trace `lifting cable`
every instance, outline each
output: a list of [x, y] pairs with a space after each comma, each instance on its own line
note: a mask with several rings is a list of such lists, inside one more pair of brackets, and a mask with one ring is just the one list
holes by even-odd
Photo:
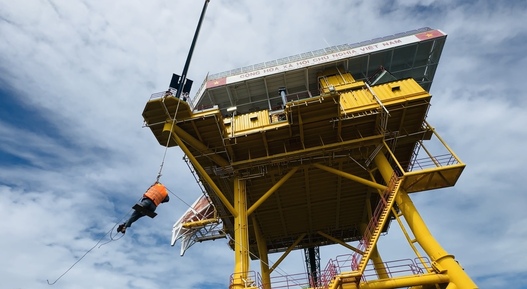
[[[206, 215], [197, 211], [190, 205], [177, 195], [170, 190], [171, 189], [166, 188], [168, 192], [169, 192], [183, 203], [195, 213], [195, 214], [200, 216], [201, 217], [206, 217]], [[211, 206], [213, 207], [214, 211], [216, 211], [216, 207], [214, 205], [210, 200], [208, 196], [205, 193], [204, 195], [209, 201]]]
[[[116, 241], [122, 238], [124, 234], [116, 238], [112, 233], [116, 226], [122, 222], [131, 212], [133, 209], [131, 208], [127, 213], [123, 215], [120, 220], [113, 225], [111, 229], [104, 234], [99, 240], [76, 261], [65, 271], [55, 280], [51, 282], [47, 280], [48, 285], [53, 285], [56, 283], [84, 258], [87, 255], [98, 246], [100, 248], [105, 245], [111, 242]], [[177, 198], [183, 203], [194, 211], [198, 215], [204, 216], [204, 214], [196, 211], [192, 208], [192, 206], [187, 203], [176, 194], [167, 188], [167, 191]], [[101, 243], [106, 236], [110, 235], [110, 240], [107, 241], [101, 244]], [[142, 195], [138, 202], [144, 197]]]
[[[156, 180], [156, 182], [159, 182], [160, 178], [161, 178], [165, 160], [171, 137], [172, 137], [173, 130], [176, 120], [177, 115], [179, 108], [180, 102], [181, 102], [178, 98], [178, 101], [172, 122], [172, 123], [168, 138], [166, 143], [164, 152], [160, 166], [160, 167]], [[164, 104], [164, 99], [163, 101], [163, 106]]]
[[211, 0], [205, 0], [198, 23], [193, 38], [186, 60], [182, 73], [179, 80], [179, 84], [176, 93], [176, 97], [178, 100], [178, 104], [175, 113], [169, 137], [168, 138], [165, 151], [165, 155], [163, 156], [163, 160], [161, 164], [157, 178], [158, 182], [161, 176], [161, 175], [166, 154], [166, 150], [170, 141], [170, 139], [175, 122], [180, 102], [181, 102], [180, 97], [186, 83], [187, 79], [187, 74], [188, 70], [191, 60], [192, 56], [198, 37], [199, 33], [207, 8], [208, 4]]
[[[181, 100], [179, 99], [183, 86], [186, 81], [186, 76], [190, 62], [193, 50], [198, 36], [202, 21], [204, 17], [207, 6], [210, 0], [205, 0], [201, 15], [196, 30], [184, 68], [177, 92], [176, 93], [176, 97], [178, 101], [172, 122], [172, 124], [169, 137], [168, 137], [164, 153], [158, 174], [156, 179], [158, 183], [160, 178], [161, 177], [166, 155], [176, 120], [176, 118]], [[104, 236], [100, 238], [96, 244], [91, 248], [69, 268], [53, 282], [51, 283], [47, 280], [48, 285], [53, 285], [62, 277], [68, 272], [90, 252], [109, 234], [110, 234], [115, 227], [124, 217], [120, 221], [113, 226]], [[171, 192], [175, 196], [182, 201], [177, 195]], [[108, 242], [101, 244], [101, 246], [107, 244]], [[114, 240], [112, 236], [110, 237], [112, 238], [110, 242]], [[129, 210], [127, 214], [131, 211], [132, 209]], [[190, 207], [187, 203], [183, 202]]]
[[[113, 237], [112, 232], [117, 225], [129, 215], [132, 210], [131, 208], [118, 222], [113, 225], [111, 229], [98, 240], [95, 245], [88, 250], [63, 273], [58, 277], [55, 281], [51, 282], [47, 280], [48, 285], [53, 285], [56, 283], [66, 274], [78, 263], [98, 245], [100, 246], [98, 248], [109, 243], [113, 241], [116, 241], [122, 238], [124, 235], [117, 238]], [[109, 235], [110, 233], [110, 240], [106, 242], [99, 245], [103, 240], [105, 237]]]

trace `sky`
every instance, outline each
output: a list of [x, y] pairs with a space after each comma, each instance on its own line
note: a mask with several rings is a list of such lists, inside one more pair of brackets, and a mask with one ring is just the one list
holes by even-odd
[[[233, 268], [233, 253], [223, 239], [192, 246], [183, 257], [179, 257], [179, 243], [170, 247], [171, 226], [201, 193], [182, 158], [183, 154], [178, 147], [167, 149], [161, 180], [174, 193], [170, 202], [159, 206], [156, 219], [143, 218], [136, 222], [120, 240], [112, 231], [113, 241], [107, 233], [129, 213], [132, 205], [155, 180], [165, 153], [148, 128], [143, 127], [142, 111], [151, 94], [167, 89], [172, 73], [181, 73], [203, 3], [189, 0], [114, 0], [0, 0], [0, 287], [7, 289], [62, 288], [106, 288], [125, 289], [148, 288], [227, 288]], [[412, 199], [431, 232], [445, 249], [451, 253], [480, 288], [527, 288], [527, 212], [527, 194], [523, 181], [527, 175], [525, 145], [527, 141], [527, 95], [524, 85], [527, 62], [527, 1], [394, 0], [390, 1], [211, 0], [187, 76], [196, 83], [191, 96], [208, 73], [216, 73], [335, 45], [358, 42], [424, 27], [442, 29], [448, 36], [431, 91], [433, 98], [428, 120], [467, 166], [455, 187], [413, 194]], [[393, 223], [388, 234], [382, 237], [379, 246], [384, 260], [407, 258], [399, 255], [405, 245], [397, 225]], [[291, 253], [279, 267], [280, 274], [303, 273], [302, 251]], [[347, 252], [341, 247], [321, 248], [321, 263], [324, 268], [328, 259]], [[276, 261], [279, 255], [270, 255], [270, 262]], [[255, 262], [251, 269], [260, 270]]]

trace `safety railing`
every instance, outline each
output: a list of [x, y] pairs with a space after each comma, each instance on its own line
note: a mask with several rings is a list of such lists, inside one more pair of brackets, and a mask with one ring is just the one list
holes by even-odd
[[457, 164], [460, 162], [452, 155], [450, 154], [443, 154], [445, 155], [440, 155], [436, 156], [417, 159], [414, 159], [414, 160], [411, 164], [410, 170], [408, 171], [427, 169], [427, 168], [431, 168], [447, 166]]
[[367, 260], [372, 247], [381, 230], [380, 226], [383, 224], [383, 220], [387, 217], [389, 211], [387, 207], [390, 199], [395, 192], [397, 183], [399, 179], [395, 173], [393, 175], [389, 182], [386, 190], [381, 193], [379, 202], [364, 232], [363, 237], [359, 242], [358, 250], [364, 251], [364, 255], [354, 252], [352, 259], [352, 269], [355, 271], [360, 271], [365, 268], [365, 265], [363, 259]]
[[408, 173], [409, 172], [433, 168], [443, 167], [461, 164], [460, 160], [453, 151], [432, 127], [425, 121], [423, 124], [423, 131], [431, 131], [432, 134], [429, 140], [421, 140], [417, 142], [411, 157], [409, 163], [401, 163]]
[[262, 288], [261, 278], [260, 274], [254, 271], [250, 271], [246, 272], [240, 272], [231, 274], [230, 281], [231, 286], [228, 287], [231, 288], [234, 282], [240, 283], [239, 282], [240, 280], [243, 284], [244, 288]]
[[289, 288], [311, 288], [312, 284], [309, 277], [307, 273], [296, 273], [298, 274], [283, 275], [271, 277], [271, 283], [273, 289]]
[[[363, 280], [374, 280], [379, 278], [376, 268], [384, 268], [389, 278], [411, 275], [419, 275], [427, 272], [426, 268], [431, 266], [428, 258], [424, 257], [421, 260], [427, 264], [423, 264], [418, 258], [412, 259], [401, 259], [384, 262], [382, 264], [376, 263], [369, 263], [366, 267], [363, 274]], [[335, 260], [330, 260], [327, 265], [335, 266], [335, 270], [339, 273], [346, 272], [352, 270], [353, 254], [344, 254], [336, 257]]]
[[[157, 99], [170, 96], [175, 97], [176, 93], [175, 91], [161, 91], [163, 92], [158, 92], [151, 94], [149, 100]], [[187, 94], [181, 96], [181, 99], [189, 104], [189, 105], [192, 111], [194, 107], [192, 101], [189, 95]]]
[[[381, 264], [373, 264], [366, 268], [363, 274], [363, 279], [369, 279], [373, 280], [378, 278], [378, 274], [375, 267], [382, 267], [378, 265], [382, 265], [386, 270], [386, 272], [389, 278], [411, 275], [420, 275], [426, 273], [425, 265], [421, 264], [417, 258], [413, 260], [411, 259], [404, 259], [385, 262]], [[430, 266], [427, 258], [428, 266]]]
[[320, 282], [320, 286], [321, 284], [322, 288], [326, 288], [334, 277], [340, 273], [339, 267], [337, 262], [331, 259], [330, 259], [327, 264], [323, 271], [321, 273]]
[[[310, 279], [308, 273], [301, 273], [275, 276], [271, 277], [271, 287], [274, 289], [284, 289], [288, 288], [303, 289], [309, 288], [326, 289], [334, 278], [339, 274], [352, 271], [353, 254], [338, 255], [335, 259], [329, 260], [325, 268], [321, 272], [320, 280], [316, 283]], [[376, 263], [369, 263], [366, 267], [362, 276], [362, 281], [373, 280], [379, 279], [378, 273], [378, 268], [383, 268], [388, 278], [425, 274], [427, 272], [426, 268], [431, 266], [428, 258], [424, 257], [419, 260], [419, 258], [411, 259], [401, 259], [384, 262], [382, 264]], [[231, 284], [242, 276], [247, 277], [243, 280], [245, 288], [263, 288], [262, 283], [261, 275], [253, 271], [243, 273], [236, 273], [231, 275]]]

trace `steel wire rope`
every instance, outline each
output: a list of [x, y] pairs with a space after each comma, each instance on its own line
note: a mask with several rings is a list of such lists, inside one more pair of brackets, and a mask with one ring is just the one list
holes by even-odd
[[[160, 167], [156, 180], [158, 183], [161, 176], [162, 176], [162, 172], [164, 165], [165, 160], [170, 141], [173, 131], [174, 126], [176, 121], [177, 114], [179, 109], [179, 106], [181, 101], [178, 98], [178, 101], [172, 122], [172, 123], [168, 138], [166, 143], [164, 152], [160, 166]], [[163, 100], [163, 105], [164, 103], [164, 98]]]
[[[195, 210], [192, 206], [187, 203], [176, 194], [171, 191], [171, 190], [167, 188], [167, 191], [171, 194], [175, 196], [177, 198], [189, 208], [197, 215], [199, 215], [204, 218], [207, 217], [203, 212], [199, 212]], [[217, 213], [216, 207], [214, 205], [208, 196], [204, 193], [203, 192], [203, 196], [204, 196], [209, 200], [210, 204], [216, 213]], [[219, 218], [221, 218], [220, 216]]]
[[[183, 87], [183, 85], [186, 80], [186, 74], [190, 63], [190, 59], [192, 54], [193, 48], [197, 39], [198, 34], [201, 24], [203, 18], [207, 7], [207, 5], [210, 0], [205, 0], [205, 1], [200, 18], [189, 53], [183, 72], [181, 81], [177, 92], [177, 96], [179, 96]], [[169, 136], [167, 142], [157, 178], [158, 183], [162, 173], [163, 167], [171, 137], [175, 123], [177, 115], [179, 108], [180, 101], [178, 97], [178, 103], [175, 111]], [[51, 284], [48, 279], [47, 282], [50, 286], [54, 284], [68, 272], [90, 252], [101, 242], [103, 238], [107, 236], [124, 217], [120, 221], [113, 226], [104, 236], [100, 238], [96, 244], [91, 248], [78, 260], [52, 283]], [[181, 200], [178, 196], [171, 192], [174, 195]], [[132, 210], [130, 209], [127, 214]]]
[[192, 163], [189, 164], [189, 160], [187, 155], [185, 154], [182, 159], [187, 165], [197, 184], [200, 189], [203, 196], [208, 200], [210, 204], [213, 208], [216, 213], [219, 213], [211, 198], [207, 193], [206, 191], [205, 184], [201, 179], [199, 176], [199, 173], [194, 169], [190, 166], [194, 167]]
[[110, 230], [99, 239], [95, 245], [88, 250], [76, 261], [64, 272], [54, 281], [50, 283], [48, 279], [46, 280], [48, 284], [49, 285], [53, 285], [55, 284], [65, 275], [77, 264], [98, 245], [109, 233], [110, 235], [110, 241], [104, 243], [99, 246], [100, 249], [100, 247], [113, 241], [116, 241], [122, 238], [122, 236], [116, 239], [115, 240], [111, 234], [111, 233], [116, 226], [124, 219], [125, 219], [127, 215], [129, 215], [132, 210], [133, 209], [129, 209], [128, 212], [121, 217], [118, 222], [115, 223]]
[[205, 217], [205, 215], [201, 213], [199, 213], [195, 210], [194, 209], [192, 206], [187, 203], [176, 194], [171, 191], [170, 189], [166, 188], [169, 193], [170, 193], [177, 198], [188, 207], [191, 209], [192, 209], [193, 212], [197, 214], [201, 214], [203, 216], [201, 217]]
[[[179, 100], [173, 118], [169, 136], [166, 143], [164, 152], [158, 175], [156, 180], [159, 181], [160, 177], [162, 176], [162, 172], [164, 165], [165, 160], [170, 141], [170, 138], [173, 132], [173, 128], [175, 124], [176, 119], [179, 108], [180, 101]], [[177, 198], [193, 211], [195, 213], [204, 217], [206, 216], [202, 213], [198, 212], [176, 194], [167, 188], [167, 191]], [[279, 269], [275, 271], [283, 277], [288, 276], [287, 272], [278, 266], [274, 269]], [[243, 245], [235, 241], [231, 236], [227, 234], [227, 237], [234, 242], [243, 247]], [[258, 257], [256, 255], [246, 248], [244, 248], [248, 250], [249, 254], [256, 258]], [[259, 260], [269, 267], [270, 264]], [[208, 196], [203, 192], [202, 192], [205, 197], [210, 200]], [[302, 285], [295, 281], [293, 282], [300, 286]], [[215, 210], [215, 206], [211, 203]]]
[[[196, 214], [200, 214], [203, 218], [205, 215], [194, 210], [191, 205], [190, 205], [183, 200], [176, 194], [169, 189], [167, 188], [168, 192], [173, 195], [194, 211]], [[276, 267], [278, 274], [279, 274], [284, 277], [288, 275], [287, 272], [278, 266]], [[226, 236], [233, 242], [238, 244], [244, 248], [244, 246], [235, 240], [228, 234]], [[256, 258], [257, 260], [258, 256], [248, 250], [249, 254]], [[208, 196], [203, 192], [203, 194], [206, 198], [210, 200]], [[270, 264], [259, 260], [268, 266], [272, 265]], [[297, 282], [294, 282], [299, 286], [301, 285]], [[212, 204], [215, 210], [215, 206], [211, 203], [211, 206]], [[278, 271], [283, 271], [281, 272]]]
[[[113, 241], [116, 241], [124, 237], [124, 234], [117, 238], [112, 235], [114, 228], [123, 220], [128, 216], [133, 209], [129, 209], [126, 214], [121, 217], [118, 222], [115, 223], [110, 230], [99, 239], [95, 245], [88, 250], [53, 282], [49, 282], [49, 280], [46, 280], [49, 285], [54, 285], [65, 275], [78, 263], [98, 245], [98, 249], [105, 245]], [[204, 214], [193, 209], [191, 205], [190, 205], [169, 189], [167, 187], [167, 191], [169, 192], [177, 198], [183, 203], [194, 211], [198, 215], [205, 217]], [[110, 240], [106, 242], [99, 245], [100, 242], [110, 233]], [[143, 197], [142, 195], [137, 202], [139, 202]]]

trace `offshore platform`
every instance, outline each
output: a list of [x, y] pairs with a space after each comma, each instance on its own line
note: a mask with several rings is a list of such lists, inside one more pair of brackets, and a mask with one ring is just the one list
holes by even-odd
[[[230, 278], [230, 288], [478, 288], [452, 255], [446, 252], [430, 233], [409, 196], [416, 193], [454, 186], [465, 166], [426, 120], [431, 100], [430, 89], [447, 36], [439, 29], [423, 28], [359, 43], [334, 46], [207, 76], [195, 96], [189, 97], [190, 82], [175, 75], [169, 93], [154, 93], [146, 104], [143, 114], [145, 126], [149, 127], [161, 146], [178, 146], [185, 154], [184, 158], [204, 193], [174, 226], [172, 242], [181, 241], [181, 254], [195, 243], [226, 237], [233, 251], [233, 272]], [[388, 231], [391, 223], [398, 223], [415, 255], [403, 260], [384, 260], [376, 245], [379, 238]], [[277, 267], [292, 250], [304, 250], [306, 264], [293, 275], [277, 275]], [[332, 257], [326, 265], [320, 263], [319, 247], [336, 244], [344, 249], [342, 255]], [[276, 262], [270, 264], [268, 254], [281, 254]], [[260, 268], [250, 268], [251, 260], [260, 260]], [[183, 94], [170, 94], [184, 88]]]

